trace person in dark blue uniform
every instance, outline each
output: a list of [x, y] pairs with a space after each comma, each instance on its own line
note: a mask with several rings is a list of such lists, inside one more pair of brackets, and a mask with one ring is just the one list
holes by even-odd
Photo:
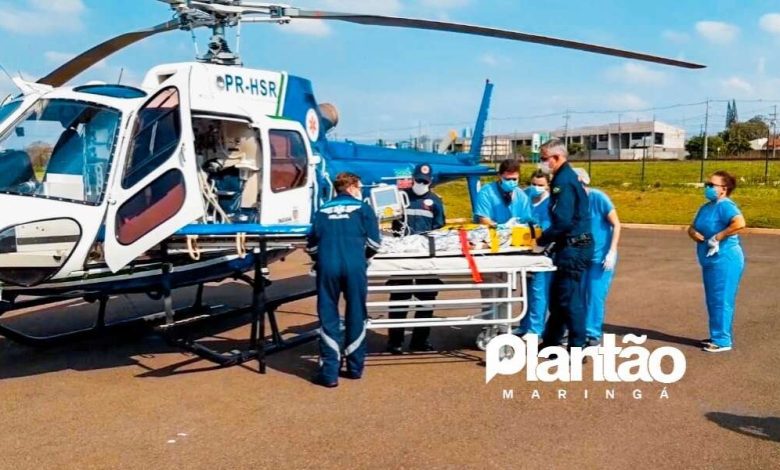
[[[415, 166], [413, 173], [413, 185], [411, 189], [405, 189], [409, 199], [409, 206], [406, 210], [406, 219], [405, 224], [396, 220], [393, 224], [393, 232], [401, 236], [421, 234], [444, 227], [445, 221], [444, 207], [441, 198], [429, 189], [432, 182], [432, 170], [429, 164], [425, 163]], [[430, 351], [434, 348], [429, 341], [430, 327], [415, 327], [413, 331], [409, 350], [416, 351]], [[400, 328], [389, 328], [387, 350], [392, 354], [402, 354], [403, 349], [404, 329]], [[391, 294], [390, 301], [403, 301], [411, 299], [413, 295], [420, 301], [431, 301], [436, 299], [437, 291], [418, 291], [416, 292], [398, 292]], [[442, 283], [439, 279], [431, 278], [419, 278], [390, 281], [388, 285], [433, 285]], [[389, 318], [394, 319], [406, 318], [407, 310], [394, 310], [389, 313]], [[432, 318], [433, 310], [417, 310], [414, 318]]]
[[565, 144], [557, 139], [552, 139], [541, 146], [541, 171], [554, 174], [551, 184], [550, 205], [551, 226], [544, 231], [537, 243], [541, 246], [554, 244], [552, 248], [557, 269], [553, 276], [549, 303], [550, 317], [544, 331], [543, 341], [546, 346], [560, 345], [566, 327], [569, 332], [568, 347], [583, 347], [586, 343], [586, 273], [590, 266], [594, 249], [591, 231], [591, 218], [588, 197], [574, 170], [568, 162], [568, 153]]
[[[367, 259], [376, 254], [381, 244], [378, 222], [373, 210], [363, 202], [359, 176], [349, 173], [339, 173], [334, 183], [338, 196], [322, 206], [315, 216], [312, 231], [308, 239], [307, 250], [314, 261], [317, 274], [317, 306], [320, 323], [320, 368], [313, 382], [326, 387], [337, 387], [342, 352], [346, 359], [346, 378], [358, 379], [362, 376], [366, 350], [365, 337], [367, 314]], [[339, 297], [343, 293], [346, 304], [344, 342], [342, 338], [338, 307]]]

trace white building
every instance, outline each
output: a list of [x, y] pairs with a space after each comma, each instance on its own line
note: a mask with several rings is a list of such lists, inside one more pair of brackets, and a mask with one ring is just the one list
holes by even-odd
[[[686, 133], [684, 129], [675, 127], [660, 121], [641, 121], [637, 122], [625, 122], [550, 131], [538, 131], [566, 141], [568, 144], [575, 143], [582, 144], [584, 151], [575, 158], [591, 158], [595, 160], [641, 160], [644, 156], [648, 159], [683, 159], [687, 154], [685, 147]], [[495, 161], [518, 156], [518, 149], [523, 146], [531, 148], [534, 131], [510, 134], [486, 136], [481, 151], [483, 159]], [[470, 147], [470, 140], [463, 145], [466, 152]]]

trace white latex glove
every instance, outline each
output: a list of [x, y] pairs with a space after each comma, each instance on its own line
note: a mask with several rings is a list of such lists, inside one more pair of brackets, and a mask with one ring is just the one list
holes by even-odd
[[535, 245], [532, 249], [532, 253], [537, 254], [543, 254], [547, 247], [545, 246]]
[[513, 217], [508, 220], [504, 223], [497, 224], [496, 227], [497, 230], [507, 230], [518, 224], [517, 220]]
[[610, 271], [614, 270], [616, 264], [617, 258], [617, 250], [610, 250], [607, 254], [602, 264], [605, 271]]
[[707, 240], [707, 244], [709, 248], [708, 253], [707, 251], [706, 257], [710, 257], [718, 253], [719, 251], [719, 242], [714, 236]]

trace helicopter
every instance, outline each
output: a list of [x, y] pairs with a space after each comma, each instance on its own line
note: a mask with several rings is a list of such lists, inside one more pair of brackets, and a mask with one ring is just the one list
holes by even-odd
[[[362, 25], [434, 30], [534, 43], [694, 69], [703, 65], [636, 52], [515, 31], [440, 21], [389, 16], [308, 10], [287, 5], [243, 0], [160, 0], [173, 10], [173, 19], [150, 28], [118, 35], [82, 53], [35, 82], [14, 78], [22, 93], [0, 106], [0, 315], [13, 309], [19, 295], [48, 299], [78, 297], [105, 302], [109, 295], [125, 293], [168, 295], [174, 288], [238, 277], [258, 266], [258, 250], [250, 248], [253, 238], [267, 242], [263, 265], [287, 256], [307, 236], [312, 216], [333, 194], [332, 178], [342, 170], [359, 174], [366, 189], [407, 179], [415, 164], [426, 162], [432, 165], [434, 185], [466, 177], [470, 198], [474, 202], [480, 178], [495, 172], [479, 160], [493, 83], [486, 82], [470, 152], [447, 155], [328, 140], [328, 134], [340, 121], [336, 106], [317, 102], [310, 80], [283, 72], [246, 68], [227, 42], [225, 30], [247, 23], [279, 23], [316, 20], [349, 22]], [[157, 65], [147, 72], [140, 87], [100, 83], [69, 86], [70, 80], [113, 53], [152, 36], [177, 30], [190, 31], [201, 28], [212, 29], [207, 52], [192, 62]], [[167, 304], [167, 320], [173, 316]]]

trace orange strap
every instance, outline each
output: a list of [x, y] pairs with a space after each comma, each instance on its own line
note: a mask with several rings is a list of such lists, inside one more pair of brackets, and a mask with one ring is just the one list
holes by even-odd
[[472, 280], [476, 283], [482, 283], [483, 281], [481, 274], [478, 270], [476, 263], [470, 251], [469, 243], [466, 230], [460, 229], [459, 231], [459, 235], [462, 253], [466, 259], [472, 274]]

